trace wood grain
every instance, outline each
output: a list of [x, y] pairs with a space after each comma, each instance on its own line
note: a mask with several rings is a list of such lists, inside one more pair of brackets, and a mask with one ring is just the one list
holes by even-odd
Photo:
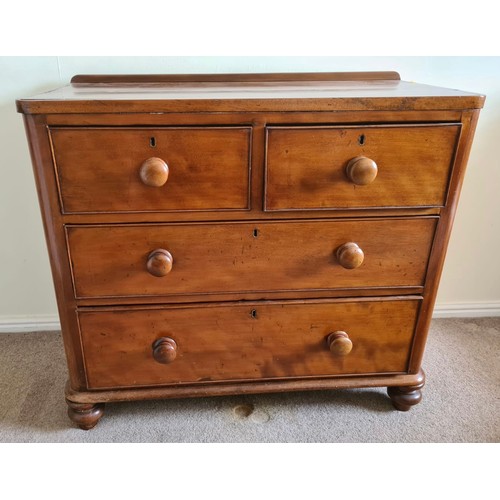
[[257, 200], [248, 211], [237, 210], [220, 211], [150, 212], [140, 212], [136, 213], [114, 212], [83, 214], [65, 214], [60, 218], [68, 225], [76, 225], [92, 223], [99, 224], [139, 224], [145, 222], [154, 223], [177, 222], [232, 222], [243, 221], [250, 222], [255, 220], [272, 221], [282, 221], [302, 219], [308, 220], [312, 218], [326, 220], [352, 217], [357, 218], [365, 218], [370, 217], [379, 218], [419, 216], [439, 216], [443, 207], [405, 208], [389, 208], [381, 207], [366, 209], [346, 209], [318, 210], [313, 213], [309, 211], [282, 211], [264, 212], [255, 203], [262, 205], [262, 198], [258, 199], [253, 193], [256, 189], [252, 188], [252, 197]]
[[[250, 305], [223, 304], [204, 306], [166, 307], [144, 310], [131, 308], [106, 312], [79, 312], [79, 317], [89, 379], [89, 388], [98, 388], [202, 382], [228, 380], [263, 379], [372, 373], [401, 372], [406, 371], [419, 300], [378, 300], [357, 302], [312, 301], [295, 304], [275, 303], [261, 303]], [[174, 339], [177, 345], [176, 359], [168, 365], [161, 365], [154, 360], [151, 346], [156, 339], [165, 336]], [[348, 356], [339, 357], [332, 355], [327, 344], [327, 336], [334, 330], [347, 331], [354, 347]]]
[[357, 268], [363, 264], [364, 258], [364, 253], [357, 243], [351, 242], [342, 244], [337, 250], [336, 253], [336, 257], [339, 264], [346, 269], [353, 269]]
[[172, 363], [175, 359], [177, 355], [177, 346], [176, 342], [172, 339], [168, 337], [160, 337], [153, 342], [152, 349], [152, 353], [153, 359], [157, 362], [161, 364], [168, 364]]
[[136, 84], [175, 83], [198, 82], [205, 84], [212, 82], [230, 82], [239, 83], [243, 82], [304, 81], [360, 81], [383, 80], [400, 80], [400, 75], [394, 71], [382, 71], [378, 72], [326, 72], [304, 73], [262, 73], [212, 74], [178, 74], [104, 75], [76, 75], [71, 78], [71, 84], [93, 84], [98, 85], [119, 84], [132, 85]]
[[116, 303], [124, 306], [133, 305], [162, 305], [167, 301], [171, 304], [178, 304], [204, 302], [223, 302], [236, 300], [240, 301], [273, 300], [313, 299], [328, 298], [371, 297], [386, 296], [421, 295], [424, 291], [424, 286], [406, 287], [392, 287], [350, 288], [342, 288], [322, 290], [309, 289], [303, 290], [266, 291], [242, 292], [176, 294], [166, 297], [162, 295], [152, 295], [138, 296], [132, 295], [117, 297], [94, 297], [76, 298], [77, 307], [101, 307]]
[[423, 386], [423, 383], [415, 386], [410, 386], [398, 387], [396, 386], [388, 387], [388, 394], [395, 408], [400, 411], [409, 411], [411, 407], [421, 402], [422, 398], [422, 394], [421, 390]]
[[[426, 266], [437, 218], [416, 218], [411, 219], [355, 220], [266, 223], [187, 224], [89, 227], [69, 226], [67, 230], [77, 297], [110, 297], [204, 293], [261, 291], [380, 287], [395, 286], [420, 286], [424, 284]], [[150, 252], [160, 247], [170, 252], [175, 263], [165, 278], [152, 277], [147, 271], [147, 262]], [[357, 269], [346, 269], [337, 261], [336, 252], [345, 242], [356, 242], [364, 253], [364, 262]]]
[[104, 412], [104, 404], [102, 403], [93, 404], [83, 403], [76, 403], [70, 400], [66, 400], [68, 407], [68, 416], [81, 430], [90, 430], [98, 423]]
[[[171, 210], [176, 211], [234, 209], [244, 210], [249, 208], [249, 188], [251, 131], [250, 127], [190, 128], [174, 128], [111, 129], [93, 128], [52, 128], [50, 132], [54, 151], [54, 158], [58, 173], [63, 211], [67, 213], [112, 212], [139, 212]], [[152, 157], [160, 157], [169, 167], [168, 181], [160, 187], [145, 186], [140, 177], [142, 164]], [[151, 146], [152, 138], [155, 145]]]
[[424, 379], [421, 364], [443, 263], [478, 114], [485, 100], [483, 95], [401, 81], [396, 73], [335, 74], [75, 76], [72, 85], [16, 102], [25, 119], [59, 309], [70, 378], [66, 391], [70, 417], [85, 429], [95, 425], [106, 401], [357, 387], [392, 387], [388, 394], [401, 411], [420, 401]]
[[381, 387], [394, 385], [399, 386], [421, 384], [425, 379], [425, 375], [422, 369], [418, 374], [375, 374], [351, 376], [330, 376], [325, 378], [309, 377], [298, 379], [281, 379], [228, 382], [218, 382], [210, 384], [200, 383], [164, 386], [124, 388], [119, 390], [108, 389], [79, 391], [71, 388], [70, 383], [66, 384], [65, 394], [68, 400], [83, 403], [131, 401], [155, 399], [239, 395], [314, 390], [326, 390]]
[[[161, 187], [168, 181], [169, 170], [168, 166], [164, 160], [154, 157], [152, 157], [145, 160], [142, 164], [139, 170], [139, 175], [142, 182], [146, 185], [152, 187]], [[154, 136], [150, 138], [150, 147], [156, 147], [156, 139]]]
[[[358, 156], [349, 161], [345, 169], [345, 173], [347, 177], [353, 184], [362, 186], [371, 184], [375, 179], [378, 173], [378, 168], [375, 162], [369, 158], [362, 156]], [[363, 133], [358, 140], [359, 144], [366, 139]]]
[[[460, 133], [460, 125], [406, 126], [392, 126], [354, 127], [268, 127], [267, 135], [266, 189], [265, 202], [266, 210], [316, 210], [332, 208], [402, 207], [417, 206], [443, 206], [446, 199], [448, 181], [453, 163], [455, 149]], [[378, 165], [378, 174], [371, 184], [364, 186], [355, 185], [348, 177], [345, 170], [350, 161], [359, 156], [367, 156]]]
[[336, 331], [329, 334], [327, 338], [327, 344], [330, 351], [333, 355], [338, 356], [345, 356], [349, 354], [352, 350], [353, 345], [348, 333], [343, 331]]
[[62, 333], [70, 382], [74, 390], [86, 388], [87, 383], [77, 319], [69, 256], [67, 252], [64, 226], [60, 212], [60, 207], [57, 192], [57, 187], [48, 138], [45, 117], [41, 116], [25, 116], [24, 121], [27, 135], [30, 139], [29, 143], [35, 181], [50, 263]]
[[447, 110], [481, 108], [484, 102], [484, 95], [396, 80], [305, 81], [299, 80], [256, 82], [252, 81], [230, 82], [166, 82], [161, 85], [154, 83], [139, 83], [135, 85], [108, 84], [69, 85], [53, 91], [17, 101], [17, 110], [27, 114], [85, 113], [150, 113], [193, 112], [255, 112], [276, 111], [285, 112], [310, 111], [353, 111], [376, 110], [393, 111], [416, 110]]
[[455, 123], [460, 122], [462, 114], [461, 110], [426, 110], [412, 111], [404, 110], [382, 111], [365, 109], [357, 111], [290, 111], [283, 113], [278, 111], [268, 112], [263, 111], [245, 112], [230, 111], [218, 113], [204, 112], [188, 112], [150, 113], [143, 112], [131, 113], [82, 113], [52, 114], [46, 115], [47, 124], [52, 127], [77, 126], [174, 126], [188, 126], [238, 125], [260, 122], [276, 125], [281, 124], [299, 123], [306, 124], [348, 124], [413, 123]]
[[417, 334], [415, 338], [410, 365], [410, 373], [417, 373], [421, 366], [437, 294], [446, 254], [460, 195], [473, 138], [479, 117], [479, 111], [464, 111], [462, 119], [463, 129], [457, 150], [455, 163], [450, 184], [448, 202], [442, 213], [437, 227], [432, 251], [430, 255], [428, 266], [428, 276], [421, 313], [419, 317], [417, 328]]

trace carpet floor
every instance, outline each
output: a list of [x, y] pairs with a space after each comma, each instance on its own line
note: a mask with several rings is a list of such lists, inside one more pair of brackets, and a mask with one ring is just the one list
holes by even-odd
[[94, 429], [86, 432], [74, 427], [67, 417], [63, 393], [67, 375], [60, 332], [0, 334], [0, 442], [415, 442], [500, 442], [500, 318], [475, 319], [439, 319], [433, 321], [423, 365], [427, 379], [422, 402], [406, 413], [395, 411], [383, 388], [377, 389], [343, 390], [134, 402], [107, 404], [103, 418]]

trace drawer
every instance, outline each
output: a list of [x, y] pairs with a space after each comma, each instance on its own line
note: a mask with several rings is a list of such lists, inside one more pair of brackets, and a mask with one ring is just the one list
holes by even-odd
[[375, 126], [349, 127], [268, 127], [267, 135], [265, 210], [311, 210], [380, 207], [439, 207], [444, 205], [457, 142], [460, 134], [460, 124], [447, 125]]
[[67, 232], [76, 296], [80, 298], [90, 297], [159, 296], [259, 291], [322, 290], [345, 288], [420, 286], [424, 284], [426, 268], [437, 221], [434, 217], [354, 220], [234, 223], [192, 223], [94, 226], [68, 226]]
[[[191, 306], [168, 306], [145, 309], [121, 309], [102, 311], [78, 311], [89, 389], [205, 382], [212, 381], [336, 376], [340, 375], [406, 372], [420, 300], [413, 296], [413, 300], [376, 299], [359, 301], [333, 300], [317, 301], [248, 303], [244, 305], [232, 303]], [[328, 344], [329, 336], [332, 342], [331, 351]]]
[[51, 128], [50, 133], [59, 185], [63, 213], [176, 211], [239, 210], [249, 209], [249, 187], [251, 127], [184, 127], [173, 128]]

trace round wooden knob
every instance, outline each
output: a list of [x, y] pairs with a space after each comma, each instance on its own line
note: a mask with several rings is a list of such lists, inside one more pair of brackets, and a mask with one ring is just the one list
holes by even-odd
[[139, 173], [141, 180], [145, 185], [155, 187], [160, 187], [164, 185], [167, 181], [169, 174], [169, 169], [167, 163], [161, 159], [153, 157], [148, 159], [141, 165]]
[[147, 261], [147, 269], [150, 274], [157, 277], [162, 277], [168, 274], [172, 270], [173, 262], [173, 258], [171, 254], [167, 250], [161, 249], [157, 249], [149, 254]]
[[339, 356], [344, 356], [350, 353], [353, 346], [352, 342], [349, 338], [347, 333], [343, 331], [336, 331], [327, 336], [327, 343], [330, 350], [334, 355]]
[[341, 266], [347, 269], [353, 269], [359, 267], [363, 263], [364, 259], [364, 253], [360, 247], [356, 243], [352, 242], [348, 242], [339, 247], [337, 251], [337, 260]]
[[177, 346], [176, 342], [172, 339], [168, 337], [162, 337], [154, 341], [152, 346], [153, 352], [153, 358], [159, 363], [168, 364], [174, 361], [176, 357], [177, 353]]
[[346, 175], [355, 185], [367, 185], [373, 182], [377, 176], [378, 170], [377, 164], [369, 158], [363, 156], [359, 156], [350, 160], [346, 168]]

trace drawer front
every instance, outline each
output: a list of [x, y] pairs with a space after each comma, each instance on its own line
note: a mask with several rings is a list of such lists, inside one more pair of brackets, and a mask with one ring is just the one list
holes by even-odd
[[88, 297], [159, 296], [229, 292], [270, 291], [379, 287], [420, 286], [424, 284], [426, 267], [436, 225], [437, 217], [414, 218], [291, 222], [273, 222], [202, 224], [158, 224], [127, 226], [72, 226], [67, 228], [76, 296], [80, 298]]
[[[89, 388], [103, 388], [203, 382], [229, 380], [243, 380], [402, 372], [406, 372], [420, 300], [378, 300], [358, 301], [307, 301], [296, 303], [275, 302], [251, 303], [245, 305], [225, 304], [126, 310], [78, 312]], [[333, 346], [335, 353], [330, 351], [327, 339], [332, 332], [345, 331], [353, 349], [346, 355], [346, 349], [338, 350], [338, 343]]]
[[454, 159], [454, 154], [460, 132], [460, 125], [438, 125], [434, 126], [386, 126], [340, 127], [269, 127], [267, 131], [267, 150], [265, 207], [266, 211], [283, 210], [312, 210], [344, 208], [389, 207], [420, 207], [441, 206], [445, 204], [449, 177]]
[[51, 137], [58, 176], [62, 206], [64, 213], [179, 211], [249, 209], [249, 186], [251, 127], [222, 127], [218, 128], [171, 128], [149, 129], [102, 128], [51, 128]]

